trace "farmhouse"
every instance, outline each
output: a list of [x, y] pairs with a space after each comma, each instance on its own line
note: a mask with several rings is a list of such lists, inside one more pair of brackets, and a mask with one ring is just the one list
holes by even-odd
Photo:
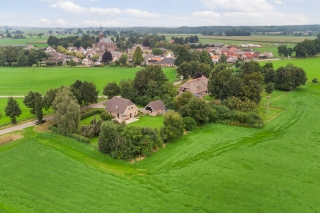
[[159, 114], [161, 114], [165, 112], [166, 108], [164, 104], [161, 100], [157, 100], [157, 101], [150, 102], [145, 108], [146, 115], [147, 114], [153, 116], [155, 116]]
[[127, 99], [118, 97], [114, 97], [108, 101], [106, 106], [105, 109], [108, 112], [115, 117], [118, 121], [123, 122], [121, 121], [127, 120], [134, 117], [138, 115], [138, 109], [134, 103]]
[[179, 94], [180, 95], [185, 92], [188, 91], [195, 95], [196, 96], [202, 96], [207, 94], [208, 92], [208, 80], [206, 77], [202, 76], [201, 78], [193, 79], [186, 82], [182, 85], [180, 86], [178, 90]]

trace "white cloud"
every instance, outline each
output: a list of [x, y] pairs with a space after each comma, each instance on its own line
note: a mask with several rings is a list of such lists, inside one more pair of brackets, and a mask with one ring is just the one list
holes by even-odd
[[306, 24], [310, 22], [309, 18], [304, 15], [300, 14], [285, 14], [281, 12], [275, 11], [266, 11], [262, 12], [227, 12], [222, 14], [222, 20], [223, 18], [225, 24], [240, 25], [274, 25], [289, 25], [302, 24]]
[[116, 27], [123, 26], [123, 24], [117, 21], [111, 20], [113, 21], [107, 21], [103, 22], [99, 21], [94, 21], [86, 20], [82, 22], [84, 23], [82, 24], [85, 24], [87, 26], [91, 26], [96, 27], [101, 25], [105, 27]]
[[70, 12], [80, 13], [85, 11], [87, 9], [83, 7], [82, 7], [79, 5], [72, 2], [66, 1], [68, 2], [58, 2], [55, 4], [51, 4], [51, 7], [56, 8], [57, 8]]
[[147, 18], [156, 18], [160, 16], [160, 15], [154, 13], [150, 13], [146, 11], [143, 11], [135, 9], [125, 9], [123, 12], [128, 15], [136, 17]]
[[201, 0], [199, 1], [207, 7], [214, 10], [217, 9], [221, 9], [227, 11], [236, 12], [263, 11], [268, 11], [275, 10], [276, 8], [268, 3], [264, 0], [256, 0], [252, 1], [244, 0]]
[[91, 14], [106, 15], [116, 15], [121, 14], [121, 10], [117, 8], [95, 8], [97, 7], [86, 8], [72, 2], [68, 1], [66, 2], [58, 2], [55, 4], [51, 4], [52, 9], [53, 8], [57, 8], [68, 12], [79, 13]]
[[220, 19], [220, 17], [221, 17], [219, 13], [214, 12], [210, 11], [200, 11], [192, 13], [193, 16], [198, 17], [206, 18], [211, 19]]
[[96, 8], [92, 7], [94, 8], [87, 9], [87, 11], [94, 14], [105, 15], [113, 15], [120, 14], [122, 13], [120, 9], [116, 8]]
[[62, 19], [56, 19], [55, 22], [57, 24], [60, 26], [65, 26], [66, 24], [66, 22]]
[[277, 4], [282, 4], [282, 0], [275, 0], [273, 1]]
[[53, 23], [49, 20], [45, 18], [41, 18], [38, 22], [44, 24], [50, 24]]

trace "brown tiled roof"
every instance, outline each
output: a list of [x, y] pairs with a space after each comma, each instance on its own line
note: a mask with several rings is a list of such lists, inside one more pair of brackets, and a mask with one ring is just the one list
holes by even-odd
[[194, 94], [200, 93], [201, 92], [206, 91], [209, 89], [207, 88], [208, 82], [208, 78], [204, 77], [203, 77], [195, 79], [191, 80], [190, 80], [186, 82], [182, 85], [181, 84], [180, 88], [184, 88], [189, 89], [190, 92]]
[[165, 105], [164, 104], [161, 100], [157, 100], [157, 101], [150, 102], [146, 107], [148, 107], [148, 106], [152, 108], [153, 111], [161, 110], [162, 109], [166, 109]]
[[105, 109], [107, 111], [115, 113], [124, 114], [128, 106], [136, 105], [129, 100], [124, 98], [116, 97], [114, 97], [108, 101], [106, 106]]

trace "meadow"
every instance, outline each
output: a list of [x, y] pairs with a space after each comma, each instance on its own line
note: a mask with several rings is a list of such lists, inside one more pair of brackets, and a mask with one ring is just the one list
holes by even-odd
[[[23, 98], [14, 98], [18, 103], [22, 112], [22, 113], [19, 117], [15, 118], [17, 119], [17, 122], [19, 122], [33, 118], [35, 118], [35, 116], [30, 113], [30, 109], [26, 107], [23, 103]], [[2, 114], [2, 118], [0, 120], [0, 127], [2, 126], [9, 125], [11, 122], [10, 118], [6, 116], [5, 115], [5, 108], [7, 104], [8, 100], [8, 98], [0, 98], [0, 113]], [[45, 115], [53, 111], [51, 110], [47, 111], [43, 110], [43, 112]]]
[[[59, 67], [48, 68], [36, 67], [35, 68], [29, 67], [14, 68], [10, 67], [1, 67], [0, 72], [1, 79], [0, 90], [0, 95], [27, 95], [29, 91], [36, 91], [43, 93], [51, 88], [56, 88], [65, 85], [71, 85], [77, 80], [93, 82], [96, 84], [97, 88], [102, 95], [103, 87], [108, 83], [114, 81], [118, 83], [123, 79], [134, 79], [136, 72], [144, 68], [122, 68], [118, 67], [114, 68], [105, 67], [101, 68], [81, 68]], [[176, 72], [175, 68], [163, 68], [163, 70], [170, 82], [174, 82], [176, 78]]]
[[0, 211], [6, 212], [174, 212], [320, 212], [320, 181], [319, 176], [320, 160], [320, 137], [318, 123], [320, 116], [320, 84], [308, 84], [273, 101], [271, 105], [285, 108], [287, 111], [268, 123], [261, 129], [246, 128], [219, 124], [208, 124], [191, 132], [143, 160], [132, 164], [128, 162], [113, 159], [98, 152], [94, 146], [82, 144], [70, 139], [47, 132], [40, 133], [29, 129], [25, 130], [23, 139], [0, 147], [0, 159], [2, 163], [0, 189]]
[[[19, 39], [11, 39], [3, 38], [5, 39], [0, 39], [0, 46], [5, 45], [26, 45], [24, 46], [32, 45], [39, 48], [44, 48], [48, 47], [47, 41], [49, 37], [50, 36], [42, 36], [41, 38], [37, 36], [33, 36], [32, 38], [29, 36], [25, 34], [23, 35], [27, 38]], [[64, 37], [66, 36], [64, 35], [53, 35], [59, 38]]]
[[[271, 61], [269, 62], [273, 63], [275, 69], [276, 69], [282, 66], [286, 66], [288, 63], [292, 63], [295, 66], [303, 68], [306, 71], [308, 79], [308, 83], [312, 81], [312, 79], [317, 78], [319, 81], [320, 79], [320, 57], [314, 57], [312, 58], [300, 59], [292, 58], [294, 59], [279, 60]], [[263, 65], [268, 62], [260, 62], [261, 65]]]

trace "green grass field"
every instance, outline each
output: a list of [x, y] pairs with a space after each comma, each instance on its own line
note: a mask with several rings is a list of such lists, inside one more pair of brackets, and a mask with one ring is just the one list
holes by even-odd
[[[36, 117], [30, 113], [30, 109], [26, 107], [23, 103], [23, 98], [14, 98], [18, 102], [20, 109], [21, 107], [22, 114], [18, 117], [16, 118], [18, 122], [29, 119], [34, 118]], [[3, 115], [1, 119], [0, 120], [0, 126], [6, 125], [11, 123], [11, 121], [9, 117], [5, 116], [5, 112], [4, 110], [7, 104], [8, 100], [8, 98], [0, 98], [0, 113]], [[53, 111], [52, 110], [48, 112], [48, 111], [43, 110], [44, 115], [49, 113]]]
[[288, 109], [261, 129], [244, 128], [219, 124], [208, 124], [191, 132], [143, 160], [134, 164], [127, 162], [115, 160], [98, 152], [94, 146], [82, 144], [70, 139], [49, 133], [36, 133], [30, 129], [26, 130], [24, 139], [0, 147], [0, 160], [2, 164], [0, 172], [0, 212], [7, 212], [180, 212], [320, 212], [320, 184], [319, 173], [320, 163], [320, 134], [319, 130], [320, 108], [320, 84], [308, 84], [272, 102], [272, 105]]
[[157, 116], [155, 117], [149, 116], [145, 115], [147, 116], [142, 116], [138, 118], [139, 120], [128, 125], [131, 126], [144, 127], [157, 128], [159, 131], [161, 127], [163, 127], [164, 116]]
[[[26, 95], [30, 91], [37, 91], [43, 93], [51, 88], [56, 88], [65, 85], [70, 85], [77, 80], [88, 81], [94, 82], [102, 95], [103, 88], [107, 83], [112, 81], [119, 82], [123, 79], [134, 78], [137, 71], [138, 71], [144, 68], [111, 68], [107, 67], [101, 68], [72, 68], [66, 67], [42, 68], [38, 67], [34, 68], [28, 67], [17, 68], [7, 67], [1, 67], [0, 72], [1, 78], [0, 91], [0, 95]], [[176, 68], [162, 68], [171, 83], [176, 79]]]
[[[291, 63], [295, 66], [301, 67], [302, 68], [306, 71], [308, 79], [308, 83], [312, 81], [312, 79], [316, 78], [320, 79], [320, 57], [313, 57], [315, 58], [297, 59], [281, 60], [275, 61], [271, 61], [273, 64], [275, 69], [279, 68], [281, 66], [285, 66], [289, 63]], [[259, 64], [263, 65], [267, 62], [262, 62]]]

